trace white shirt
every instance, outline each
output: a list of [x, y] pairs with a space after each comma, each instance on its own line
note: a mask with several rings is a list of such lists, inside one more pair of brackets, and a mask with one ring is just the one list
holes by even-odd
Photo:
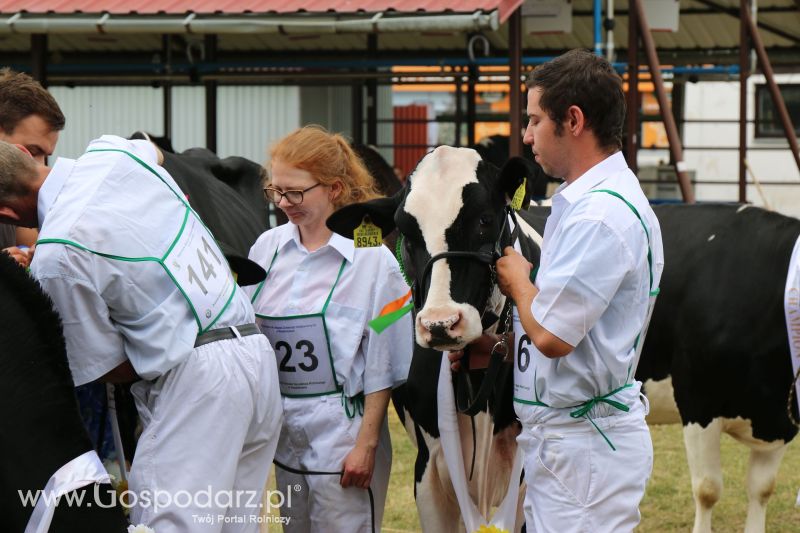
[[[378, 335], [366, 323], [378, 315], [385, 305], [406, 295], [409, 289], [392, 254], [385, 246], [355, 249], [352, 241], [334, 233], [327, 244], [311, 253], [302, 245], [297, 225], [288, 223], [263, 233], [251, 249], [249, 258], [268, 269], [277, 248], [278, 255], [266, 280], [254, 303], [256, 313], [269, 316], [281, 316], [320, 313], [344, 259], [347, 261], [325, 314], [337, 381], [343, 385], [345, 395], [351, 397], [361, 392], [367, 394], [399, 385], [406, 380], [410, 364], [413, 336], [410, 313]], [[252, 296], [257, 288], [249, 287], [244, 290]]]
[[[75, 384], [80, 385], [97, 379], [128, 359], [141, 378], [153, 380], [184, 361], [193, 350], [198, 331], [197, 323], [185, 298], [161, 266], [154, 262], [130, 262], [108, 259], [64, 244], [43, 244], [38, 246], [30, 270], [53, 301], [62, 319], [69, 361]], [[59, 157], [39, 191], [38, 204], [40, 239], [65, 239], [79, 243], [94, 251], [130, 257], [153, 256], [170, 244], [180, 230], [180, 220], [175, 224], [176, 195], [155, 176], [127, 155], [117, 152], [85, 153], [77, 161]], [[127, 140], [113, 136], [104, 136], [90, 143], [88, 149], [121, 149], [131, 152], [152, 167], [176, 190], [180, 190], [165, 170], [157, 166], [156, 153], [150, 142]], [[255, 322], [254, 313], [246, 295], [237, 287], [231, 301], [212, 329]]]
[[552, 212], [546, 223], [540, 268], [535, 282], [540, 291], [531, 304], [532, 315], [545, 329], [576, 348], [566, 356], [549, 360], [534, 348], [531, 364], [536, 375], [535, 388], [541, 401], [553, 407], [572, 407], [593, 397], [604, 395], [633, 380], [635, 361], [634, 343], [644, 325], [650, 292], [650, 270], [647, 259], [648, 247], [647, 236], [638, 218], [622, 200], [609, 194], [590, 190], [608, 189], [617, 192], [635, 207], [650, 233], [650, 246], [653, 256], [653, 288], [658, 287], [664, 263], [663, 248], [660, 227], [635, 175], [629, 169], [621, 152], [617, 152], [592, 168], [571, 184], [561, 184], [552, 200]]

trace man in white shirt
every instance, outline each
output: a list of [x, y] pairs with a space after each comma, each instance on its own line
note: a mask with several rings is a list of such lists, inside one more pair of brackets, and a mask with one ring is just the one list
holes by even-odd
[[659, 223], [620, 150], [625, 111], [622, 81], [607, 61], [584, 50], [573, 50], [533, 70], [528, 81], [528, 124], [524, 139], [547, 174], [565, 180], [553, 197], [552, 212], [546, 223], [540, 267], [531, 283], [531, 265], [511, 247], [497, 263], [500, 288], [515, 301], [515, 332], [519, 349], [515, 360], [514, 401], [523, 429], [517, 440], [525, 453], [526, 519], [529, 531], [565, 533], [575, 531], [610, 532], [633, 531], [640, 519], [638, 508], [652, 468], [652, 444], [645, 420], [646, 404], [634, 375], [641, 345], [663, 267], [663, 251]]
[[281, 419], [280, 398], [272, 349], [254, 324], [255, 314], [246, 295], [239, 289], [215, 240], [188, 205], [182, 192], [159, 163], [160, 154], [151, 143], [106, 136], [92, 142], [85, 154], [76, 160], [59, 158], [52, 168], [35, 165], [32, 159], [12, 145], [0, 141], [0, 221], [40, 229], [39, 245], [30, 269], [61, 314], [70, 366], [76, 386], [98, 380], [114, 382], [137, 381], [131, 388], [144, 426], [128, 481], [136, 504], [132, 511], [133, 523], [143, 523], [162, 533], [193, 531], [257, 531], [260, 499], [277, 443]]

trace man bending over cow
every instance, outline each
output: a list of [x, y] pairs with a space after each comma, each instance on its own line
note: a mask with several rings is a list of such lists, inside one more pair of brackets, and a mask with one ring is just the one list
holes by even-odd
[[497, 264], [500, 288], [515, 301], [515, 330], [517, 346], [514, 382], [515, 409], [524, 429], [517, 439], [525, 454], [524, 468], [527, 485], [525, 509], [528, 531], [565, 533], [575, 531], [612, 532], [633, 531], [641, 518], [638, 510], [653, 464], [652, 441], [644, 418], [647, 408], [634, 377], [638, 352], [664, 265], [659, 223], [620, 150], [625, 107], [621, 80], [607, 61], [584, 50], [573, 50], [533, 70], [528, 80], [527, 126], [524, 139], [547, 174], [565, 180], [553, 196], [552, 213], [546, 222], [540, 267], [531, 283], [531, 265], [510, 246]]
[[41, 229], [31, 271], [52, 299], [62, 319], [71, 372], [77, 386], [97, 380], [116, 382], [137, 381], [131, 388], [144, 426], [128, 482], [139, 504], [132, 511], [133, 523], [144, 523], [160, 533], [238, 531], [257, 532], [258, 505], [276, 447], [282, 419], [274, 353], [254, 323], [255, 315], [248, 298], [238, 287], [215, 240], [188, 205], [184, 195], [160, 164], [160, 152], [148, 141], [128, 141], [111, 135], [93, 141], [85, 154], [76, 160], [59, 158], [52, 168], [37, 165], [23, 147], [0, 142], [0, 222]]
[[[40, 164], [45, 164], [46, 159], [54, 151], [59, 135], [65, 124], [65, 117], [52, 95], [35, 80], [26, 74], [16, 72], [4, 67], [0, 72], [0, 140], [10, 143], [23, 145]], [[30, 246], [36, 241], [36, 231], [0, 223], [0, 250], [10, 255], [20, 264], [25, 267], [29, 265], [32, 254], [21, 245]]]

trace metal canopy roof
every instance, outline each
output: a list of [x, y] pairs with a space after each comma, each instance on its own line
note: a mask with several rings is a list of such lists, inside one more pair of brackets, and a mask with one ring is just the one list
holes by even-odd
[[[0, 0], [0, 52], [16, 52], [18, 57], [30, 50], [30, 33], [48, 33], [48, 51], [63, 59], [84, 53], [159, 53], [163, 34], [180, 34], [187, 44], [201, 40], [204, 34], [217, 34], [220, 60], [266, 61], [291, 57], [364, 58], [369, 34], [377, 34], [377, 55], [391, 59], [439, 56], [465, 57], [467, 34], [479, 32], [488, 37], [492, 56], [507, 57], [508, 29], [503, 22], [523, 0], [301, 0], [293, 2], [270, 0], [173, 1], [131, 0], [44, 0], [38, 1]], [[739, 39], [738, 0], [680, 0], [680, 26], [676, 33], [654, 32], [654, 39], [664, 64], [736, 63]], [[800, 70], [800, 0], [758, 0], [759, 32], [776, 65]], [[574, 47], [594, 47], [593, 0], [573, 0], [572, 33], [527, 34], [523, 36], [523, 55], [548, 56]], [[627, 54], [628, 0], [616, 0], [614, 47]]]

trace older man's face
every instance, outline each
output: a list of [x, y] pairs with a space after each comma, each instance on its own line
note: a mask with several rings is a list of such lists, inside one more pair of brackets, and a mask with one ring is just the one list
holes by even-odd
[[46, 157], [50, 156], [54, 151], [58, 140], [59, 132], [51, 128], [47, 122], [38, 115], [30, 115], [19, 122], [14, 130], [10, 134], [0, 130], [0, 140], [11, 143], [23, 145], [31, 154], [39, 164], [45, 164]]

